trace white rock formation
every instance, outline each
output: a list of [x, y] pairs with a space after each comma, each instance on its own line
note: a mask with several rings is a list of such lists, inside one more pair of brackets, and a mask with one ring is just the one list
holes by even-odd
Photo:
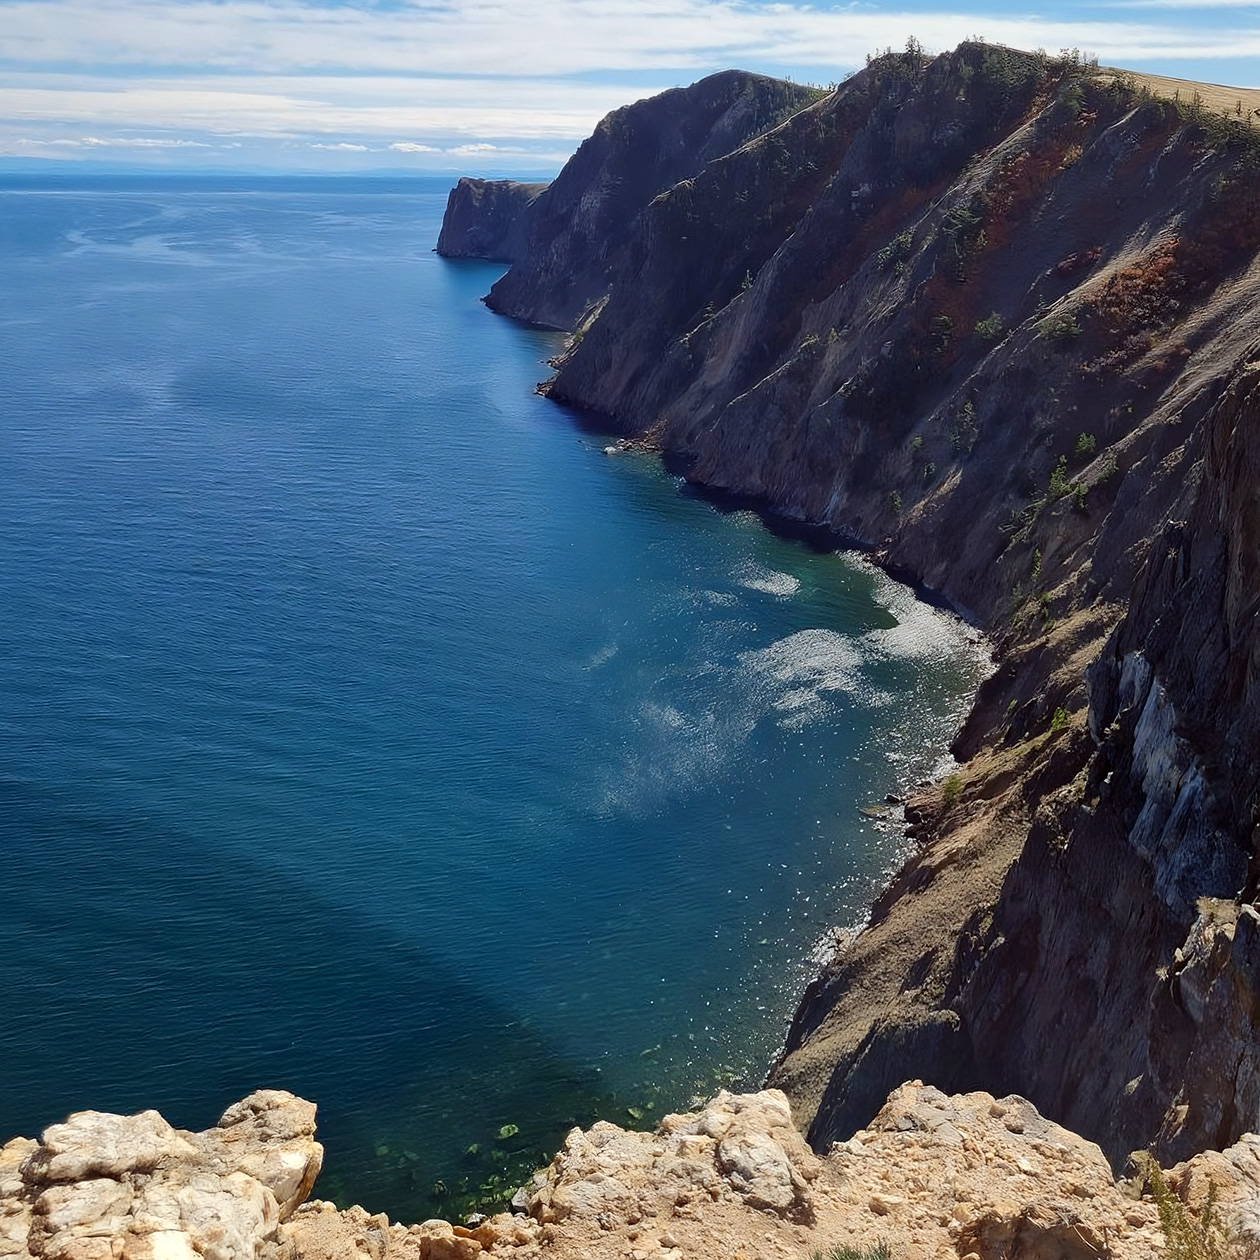
[[39, 1143], [17, 1138], [0, 1150], [0, 1256], [29, 1260], [254, 1260], [276, 1241], [278, 1227], [308, 1195], [320, 1170], [323, 1149], [314, 1139], [315, 1106], [284, 1091], [260, 1091], [227, 1110], [216, 1128], [197, 1134], [177, 1132], [154, 1110], [127, 1117], [84, 1111], [47, 1130]]

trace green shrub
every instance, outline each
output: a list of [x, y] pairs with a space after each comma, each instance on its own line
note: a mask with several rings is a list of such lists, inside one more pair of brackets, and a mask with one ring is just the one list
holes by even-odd
[[892, 511], [896, 514], [900, 514], [902, 509], [902, 498], [899, 492], [894, 490], [889, 495], [889, 505]]
[[876, 254], [876, 263], [879, 270], [885, 271], [892, 267], [899, 273], [903, 270], [905, 261], [911, 254], [913, 247], [913, 229], [906, 229]]
[[1230, 1260], [1242, 1250], [1225, 1237], [1217, 1219], [1217, 1192], [1215, 1183], [1209, 1181], [1209, 1188], [1201, 1216], [1197, 1220], [1188, 1213], [1185, 1206], [1171, 1188], [1155, 1160], [1148, 1155], [1143, 1162], [1143, 1171], [1157, 1207], [1161, 1228], [1165, 1238], [1165, 1260]]
[[1050, 723], [1050, 732], [1056, 733], [1066, 728], [1068, 721], [1068, 715], [1066, 710], [1062, 707], [1057, 707], [1052, 716]]
[[1050, 475], [1046, 497], [1049, 502], [1053, 502], [1061, 498], [1069, 492], [1070, 486], [1066, 475], [1067, 459], [1066, 455], [1060, 457]]
[[983, 341], [996, 341], [1000, 336], [1003, 330], [1003, 322], [999, 313], [994, 312], [976, 323], [974, 331], [976, 336]]
[[1080, 336], [1082, 329], [1076, 317], [1066, 311], [1045, 317], [1038, 325], [1039, 335], [1050, 342], [1061, 344]]
[[1091, 434], [1082, 432], [1077, 437], [1074, 449], [1074, 456], [1076, 460], [1083, 461], [1093, 457], [1096, 447], [1096, 438]]
[[942, 802], [947, 807], [952, 806], [958, 799], [961, 793], [962, 787], [961, 778], [956, 774], [952, 774], [945, 780], [942, 790]]

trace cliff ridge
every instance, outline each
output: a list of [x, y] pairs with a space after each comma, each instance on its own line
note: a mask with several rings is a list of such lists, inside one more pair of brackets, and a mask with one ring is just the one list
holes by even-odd
[[[595, 243], [601, 279], [565, 290], [561, 257], [532, 254], [496, 284], [515, 314], [574, 332], [547, 393], [681, 459], [695, 482], [759, 497], [778, 513], [823, 524], [867, 546], [889, 569], [941, 593], [991, 634], [997, 662], [954, 746], [959, 773], [919, 792], [906, 809], [914, 851], [858, 937], [824, 967], [804, 998], [769, 1082], [787, 1091], [797, 1121], [820, 1152], [869, 1123], [892, 1087], [917, 1076], [946, 1089], [1017, 1093], [1100, 1144], [1117, 1169], [1140, 1146], [1173, 1161], [1260, 1128], [1258, 780], [1256, 443], [1260, 414], [1260, 346], [1253, 313], [1260, 298], [1260, 140], [1250, 108], [1161, 95], [1136, 75], [973, 42], [933, 59], [913, 47], [872, 60], [864, 71], [653, 195], [620, 232]], [[608, 194], [575, 160], [558, 179], [593, 224]]]

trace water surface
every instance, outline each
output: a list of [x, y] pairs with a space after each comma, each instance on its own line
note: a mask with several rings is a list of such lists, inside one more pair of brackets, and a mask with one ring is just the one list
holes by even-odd
[[501, 269], [433, 256], [445, 190], [334, 180], [311, 184], [127, 183], [0, 187], [0, 1005], [0, 1134], [33, 1133], [74, 1108], [160, 1109], [179, 1127], [202, 1127], [253, 1087], [287, 1087], [317, 1100], [328, 1157], [321, 1193], [416, 1220], [498, 1190], [553, 1149], [567, 1124], [600, 1116], [643, 1125], [728, 1081], [756, 1082], [773, 1053], [824, 927], [860, 917], [901, 843], [860, 811], [934, 768], [983, 664], [965, 632], [860, 561], [772, 534], [749, 512], [719, 512], [644, 455], [607, 456], [604, 441], [532, 393], [559, 341], [490, 314], [478, 301]]

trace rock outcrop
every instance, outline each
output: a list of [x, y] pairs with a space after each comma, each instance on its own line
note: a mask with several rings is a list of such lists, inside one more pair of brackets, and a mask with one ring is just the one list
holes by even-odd
[[[667, 1117], [654, 1134], [627, 1132], [607, 1122], [570, 1133], [557, 1157], [518, 1198], [520, 1210], [461, 1226], [437, 1219], [406, 1227], [356, 1206], [342, 1211], [326, 1201], [304, 1202], [321, 1156], [312, 1136], [314, 1107], [287, 1094], [265, 1090], [230, 1108], [217, 1128], [199, 1134], [179, 1133], [153, 1111], [129, 1118], [84, 1112], [47, 1131], [41, 1144], [17, 1138], [0, 1154], [0, 1256], [116, 1260], [475, 1260], [485, 1255], [506, 1260], [685, 1260], [780, 1260], [838, 1247], [865, 1248], [883, 1244], [900, 1260], [1156, 1260], [1165, 1252], [1157, 1205], [1138, 1183], [1116, 1183], [1098, 1147], [1046, 1120], [1024, 1099], [976, 1093], [953, 1097], [913, 1081], [895, 1090], [869, 1127], [819, 1158], [799, 1136], [783, 1093], [720, 1094], [697, 1113]], [[1222, 1233], [1247, 1248], [1260, 1242], [1260, 1140], [1253, 1135], [1226, 1152], [1200, 1156], [1169, 1171], [1167, 1180], [1194, 1220], [1203, 1218], [1210, 1190]]]
[[548, 186], [544, 183], [524, 183], [505, 180], [493, 181], [462, 177], [449, 196], [442, 228], [436, 246], [436, 253], [451, 258], [467, 258], [516, 263], [527, 255], [527, 211]]
[[[1257, 642], [1260, 530], [1254, 491], [1260, 411], [1260, 347], [1253, 313], [1260, 298], [1260, 138], [1244, 119], [1153, 95], [1130, 75], [971, 42], [934, 60], [913, 49], [879, 58], [829, 94], [653, 197], [621, 237], [604, 238], [607, 298], [585, 315], [548, 391], [685, 460], [693, 481], [760, 497], [776, 510], [866, 543], [881, 562], [966, 608], [995, 640], [998, 661], [955, 745], [959, 774], [920, 793], [906, 809], [917, 849], [873, 910], [870, 924], [809, 987], [772, 1075], [817, 1151], [865, 1126], [899, 1080], [921, 1076], [944, 1088], [1016, 1092], [1100, 1144], [1118, 1169], [1133, 1148], [1151, 1147], [1168, 1163], [1260, 1127], [1260, 1021]], [[540, 263], [533, 253], [499, 283], [519, 295], [511, 313], [552, 323], [564, 297], [523, 283]], [[573, 203], [605, 195], [591, 182]]]
[[230, 1107], [215, 1128], [199, 1133], [177, 1132], [155, 1110], [128, 1117], [84, 1111], [46, 1130], [40, 1143], [18, 1137], [0, 1149], [0, 1256], [29, 1260], [246, 1260], [276, 1255], [277, 1230], [309, 1195], [322, 1164], [322, 1148], [314, 1139], [315, 1106], [284, 1091], [264, 1090]]
[[462, 180], [451, 194], [437, 252], [475, 257], [477, 241], [484, 235], [496, 242], [482, 257], [514, 262], [512, 270], [494, 285], [486, 299], [492, 310], [569, 331], [590, 317], [606, 297], [620, 249], [641, 214], [657, 195], [701, 171], [712, 159], [736, 149], [816, 98], [816, 90], [738, 71], [727, 71], [614, 111], [604, 118], [550, 187]]

